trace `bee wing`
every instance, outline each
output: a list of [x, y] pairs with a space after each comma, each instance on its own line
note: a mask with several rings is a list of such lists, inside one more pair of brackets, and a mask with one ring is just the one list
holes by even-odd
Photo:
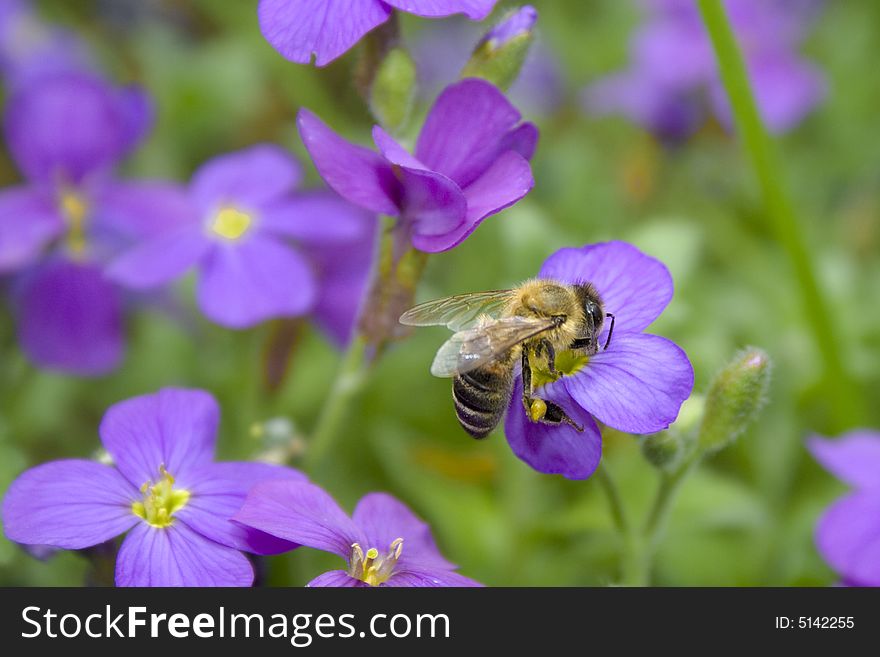
[[444, 325], [454, 331], [460, 331], [474, 326], [479, 318], [484, 315], [491, 317], [498, 315], [511, 299], [512, 290], [495, 290], [490, 291], [470, 293], [438, 299], [422, 303], [406, 311], [399, 319], [400, 323], [411, 326], [423, 326]]
[[531, 318], [515, 316], [496, 319], [489, 319], [475, 327], [457, 332], [440, 347], [431, 366], [431, 374], [440, 377], [450, 377], [468, 372], [491, 362], [514, 346], [553, 327], [555, 323], [551, 318]]

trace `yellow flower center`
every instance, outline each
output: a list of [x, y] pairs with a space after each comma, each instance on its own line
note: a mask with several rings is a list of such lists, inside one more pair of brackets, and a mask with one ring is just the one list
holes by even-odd
[[68, 227], [67, 238], [67, 244], [72, 253], [76, 255], [82, 255], [86, 248], [86, 220], [89, 208], [86, 199], [74, 190], [68, 189], [62, 192], [58, 201], [61, 212]]
[[393, 574], [395, 566], [402, 552], [403, 538], [397, 538], [390, 544], [388, 552], [382, 556], [376, 547], [372, 547], [365, 552], [357, 542], [351, 545], [352, 550], [349, 565], [348, 575], [372, 586], [377, 586], [387, 581]]
[[236, 208], [227, 206], [220, 209], [214, 217], [211, 226], [211, 230], [217, 235], [229, 240], [237, 240], [243, 236], [248, 230], [252, 223], [252, 218], [249, 214], [242, 212]]
[[540, 359], [536, 359], [537, 365], [533, 364], [531, 368], [532, 372], [532, 381], [533, 389], [537, 389], [543, 386], [556, 381], [560, 378], [573, 375], [585, 367], [589, 361], [589, 357], [580, 351], [566, 350], [557, 352], [555, 361], [556, 375], [552, 374], [549, 369], [545, 364], [539, 363]]
[[173, 514], [185, 506], [191, 495], [189, 491], [184, 489], [174, 489], [174, 477], [166, 471], [164, 465], [159, 467], [160, 477], [158, 482], [146, 481], [142, 487], [143, 501], [137, 501], [132, 503], [132, 510], [134, 514], [153, 526], [163, 528], [172, 524]]

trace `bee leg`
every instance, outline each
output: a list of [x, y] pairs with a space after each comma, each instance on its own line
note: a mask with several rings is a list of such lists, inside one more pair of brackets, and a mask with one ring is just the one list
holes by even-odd
[[604, 345], [603, 350], [607, 350], [610, 343], [613, 332], [615, 320], [615, 316], [610, 313], [606, 313], [606, 317], [611, 317], [611, 322], [608, 335], [606, 341]]
[[527, 351], [523, 349], [522, 360], [523, 392], [523, 404], [528, 418], [534, 422], [557, 425], [563, 423], [569, 424], [579, 432], [583, 432], [583, 427], [574, 422], [562, 408], [554, 402], [536, 397], [532, 397], [531, 370]]
[[542, 352], [546, 353], [548, 370], [551, 375], [555, 377], [558, 376], [555, 363], [556, 357], [555, 349], [549, 340], [543, 339], [539, 344]]

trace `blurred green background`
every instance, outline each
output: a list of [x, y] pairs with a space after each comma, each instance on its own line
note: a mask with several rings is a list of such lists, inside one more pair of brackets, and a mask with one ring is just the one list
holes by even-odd
[[[651, 331], [671, 338], [686, 350], [696, 370], [696, 392], [704, 392], [713, 373], [744, 345], [764, 347], [775, 361], [769, 404], [737, 444], [707, 461], [684, 485], [656, 559], [654, 585], [830, 585], [836, 579], [815, 551], [812, 535], [816, 518], [845, 488], [818, 467], [803, 448], [809, 433], [836, 435], [850, 427], [880, 427], [880, 132], [875, 128], [880, 89], [872, 54], [880, 36], [880, 4], [870, 1], [828, 2], [803, 50], [829, 78], [827, 101], [779, 143], [787, 181], [822, 285], [829, 298], [845, 367], [856, 382], [862, 406], [849, 417], [837, 417], [818, 385], [821, 363], [805, 321], [791, 269], [762, 208], [757, 186], [738, 142], [711, 124], [679, 148], [666, 148], [625, 119], [592, 119], [579, 110], [577, 95], [584, 85], [626, 64], [628, 37], [640, 18], [633, 3], [614, 0], [532, 0], [539, 12], [540, 38], [558, 59], [566, 99], [551, 115], [530, 116], [542, 129], [533, 167], [537, 186], [523, 202], [486, 222], [458, 249], [431, 257], [418, 299], [510, 286], [535, 274], [542, 261], [557, 248], [612, 239], [625, 239], [669, 265], [676, 282], [675, 298]], [[604, 585], [618, 582], [618, 539], [596, 480], [577, 482], [537, 473], [513, 456], [500, 431], [481, 443], [468, 438], [454, 419], [448, 381], [431, 377], [427, 367], [446, 333], [426, 329], [393, 346], [376, 369], [366, 392], [350, 408], [343, 434], [315, 478], [349, 510], [368, 491], [385, 490], [401, 498], [431, 524], [442, 551], [467, 575], [490, 585]], [[369, 144], [370, 113], [350, 83], [358, 48], [324, 69], [288, 63], [259, 35], [254, 0], [83, 1], [48, 0], [38, 3], [43, 18], [75, 29], [97, 52], [109, 78], [143, 84], [156, 100], [157, 124], [147, 142], [123, 168], [128, 176], [185, 179], [204, 159], [266, 139], [292, 149], [307, 168], [311, 185], [319, 182], [295, 131], [294, 116], [300, 105], [310, 108], [345, 136]], [[208, 389], [223, 407], [219, 455], [227, 459], [251, 458], [268, 447], [252, 430], [255, 424], [282, 417], [307, 434], [332, 383], [340, 355], [313, 327], [300, 332], [285, 384], [274, 394], [263, 385], [264, 353], [273, 325], [238, 333], [212, 325], [198, 314], [187, 286], [174, 313], [155, 305], [129, 315], [129, 354], [123, 367], [104, 379], [84, 380], [43, 372], [28, 365], [17, 348], [8, 305], [0, 306], [0, 492], [25, 468], [56, 457], [88, 457], [99, 447], [97, 427], [105, 408], [117, 401], [171, 384]], [[80, 585], [89, 564], [80, 555], [63, 553], [41, 563], [0, 537], [0, 585]], [[608, 433], [603, 458], [633, 512], [643, 515], [656, 486], [657, 473], [640, 455], [637, 437]], [[325, 568], [340, 568], [337, 558], [301, 550], [267, 560], [268, 583], [301, 586]], [[425, 21], [404, 15], [401, 28], [408, 43], [417, 42]], [[0, 158], [0, 185], [13, 184], [18, 176], [5, 153]], [[513, 3], [501, 2], [494, 18]]]

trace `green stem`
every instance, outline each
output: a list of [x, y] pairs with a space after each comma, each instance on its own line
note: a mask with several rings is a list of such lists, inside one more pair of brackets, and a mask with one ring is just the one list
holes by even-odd
[[604, 492], [609, 505], [610, 512], [615, 525], [621, 535], [625, 536], [630, 533], [630, 528], [625, 509], [617, 486], [604, 464], [600, 464], [599, 468], [596, 471], [596, 477]]
[[309, 473], [319, 466], [333, 444], [345, 419], [348, 408], [365, 383], [369, 367], [366, 357], [367, 341], [362, 335], [357, 335], [352, 341], [343, 359], [331, 390], [324, 403], [306, 452], [305, 464]]
[[699, 453], [694, 451], [694, 454], [684, 461], [673, 473], [663, 474], [654, 501], [642, 530], [642, 534], [645, 540], [645, 549], [648, 553], [649, 561], [653, 556], [653, 552], [663, 531], [677, 493], [683, 481], [691, 471], [699, 460]]
[[751, 90], [745, 65], [721, 0], [699, 0], [700, 11], [714, 47], [722, 80], [729, 96], [736, 126], [759, 183], [767, 213], [790, 260], [799, 284], [801, 301], [816, 344], [823, 360], [824, 382], [838, 429], [847, 426], [862, 417], [862, 401], [844, 367], [834, 329], [836, 314], [829, 311], [829, 305], [817, 281], [813, 266], [814, 259], [811, 255], [800, 227], [793, 205], [783, 182], [779, 157], [761, 119]]

